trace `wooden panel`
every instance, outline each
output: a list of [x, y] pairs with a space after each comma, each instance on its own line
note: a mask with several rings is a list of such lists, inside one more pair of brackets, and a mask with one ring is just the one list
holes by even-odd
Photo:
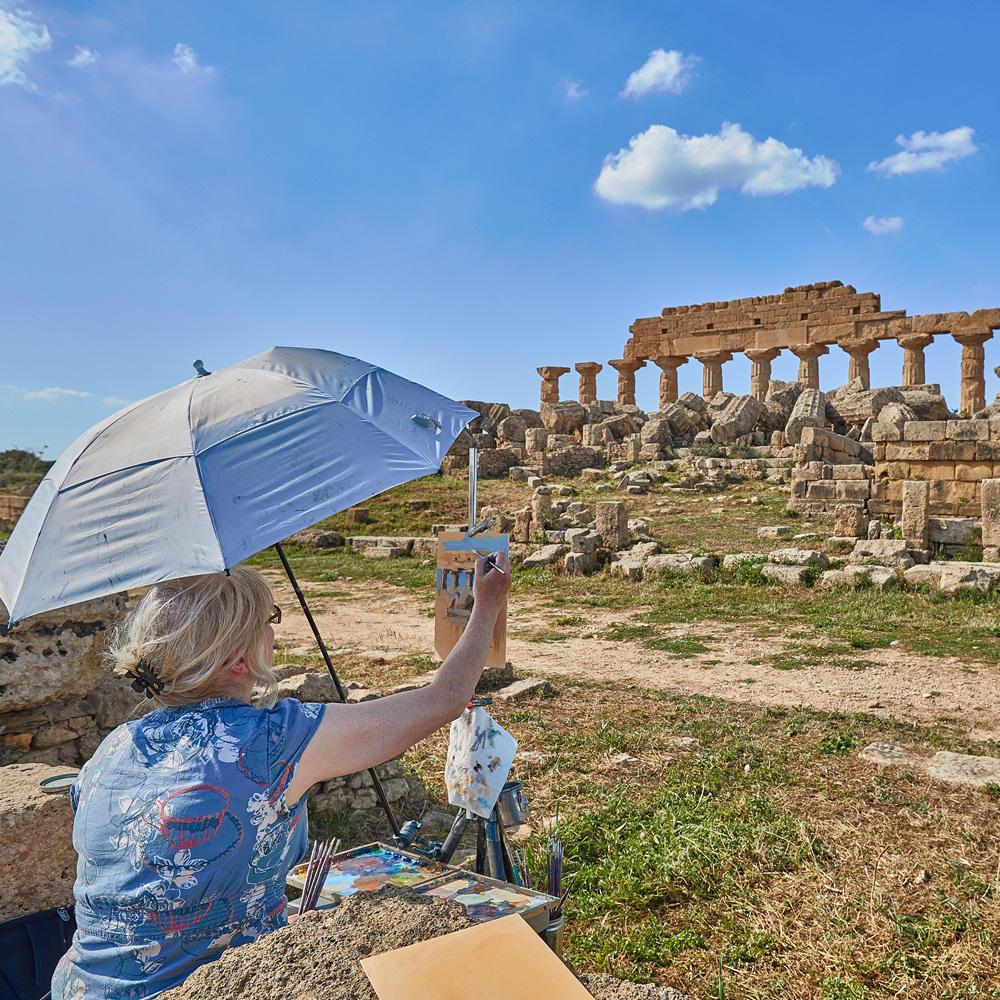
[[584, 1000], [592, 996], [523, 919], [514, 915], [362, 960], [361, 964], [380, 1000], [483, 1000]]

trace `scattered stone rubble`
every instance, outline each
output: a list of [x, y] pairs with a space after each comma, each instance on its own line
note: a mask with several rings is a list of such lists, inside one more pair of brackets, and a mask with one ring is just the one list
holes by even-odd
[[925, 773], [932, 778], [946, 782], [984, 787], [1000, 784], [1000, 758], [979, 755], [961, 754], [948, 751], [939, 751], [928, 757], [924, 757], [892, 742], [877, 742], [869, 745], [858, 753], [860, 759], [883, 766], [902, 767]]

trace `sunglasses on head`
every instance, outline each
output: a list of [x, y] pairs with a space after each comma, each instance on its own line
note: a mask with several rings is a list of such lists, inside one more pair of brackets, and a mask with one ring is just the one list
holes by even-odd
[[268, 620], [268, 624], [280, 624], [282, 617], [282, 612], [280, 607], [275, 604], [272, 609], [272, 612]]

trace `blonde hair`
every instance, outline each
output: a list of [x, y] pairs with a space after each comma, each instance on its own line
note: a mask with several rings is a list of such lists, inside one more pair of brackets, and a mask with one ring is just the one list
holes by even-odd
[[266, 580], [255, 570], [239, 567], [229, 572], [183, 578], [151, 587], [110, 638], [106, 654], [115, 670], [135, 672], [141, 666], [151, 671], [164, 687], [152, 696], [155, 703], [167, 706], [187, 705], [229, 693], [226, 684], [228, 667], [243, 658], [259, 691], [256, 700], [265, 705], [273, 704], [276, 680], [271, 663], [271, 648], [264, 634], [273, 610], [273, 598]]

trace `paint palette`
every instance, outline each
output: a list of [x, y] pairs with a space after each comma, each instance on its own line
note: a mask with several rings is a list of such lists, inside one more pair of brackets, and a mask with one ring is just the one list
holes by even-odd
[[536, 931], [542, 932], [548, 926], [550, 906], [558, 902], [554, 897], [523, 887], [467, 872], [455, 870], [417, 888], [419, 894], [458, 902], [465, 908], [471, 919], [482, 922], [519, 913]]
[[[374, 891], [385, 885], [417, 886], [439, 877], [448, 870], [444, 865], [380, 843], [372, 843], [335, 855], [320, 894], [324, 897], [346, 897], [358, 892]], [[289, 872], [286, 883], [302, 890], [308, 864], [300, 864]]]

